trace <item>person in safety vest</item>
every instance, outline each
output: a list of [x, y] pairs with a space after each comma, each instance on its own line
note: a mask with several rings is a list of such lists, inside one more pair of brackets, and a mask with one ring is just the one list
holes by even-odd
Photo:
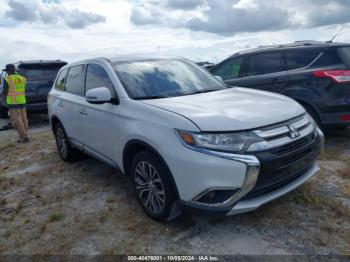
[[7, 64], [4, 70], [8, 75], [4, 78], [3, 85], [3, 97], [6, 98], [6, 103], [9, 110], [10, 119], [13, 126], [17, 131], [19, 135], [18, 143], [27, 143], [29, 140], [27, 135], [28, 129], [28, 124], [26, 108], [26, 98], [25, 94], [26, 84], [26, 78], [16, 73], [15, 65], [11, 64]]

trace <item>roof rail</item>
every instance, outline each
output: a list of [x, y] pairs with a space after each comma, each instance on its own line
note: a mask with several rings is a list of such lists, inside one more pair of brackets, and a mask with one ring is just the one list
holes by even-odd
[[326, 43], [321, 41], [311, 40], [299, 40], [291, 43], [285, 44], [264, 45], [258, 46], [258, 47], [245, 50], [235, 53], [230, 57], [235, 56], [241, 54], [259, 50], [264, 49], [274, 48], [293, 47], [303, 46], [320, 45], [324, 45], [328, 43]]
[[325, 42], [313, 40], [301, 40], [293, 42], [296, 44], [307, 45], [321, 44], [325, 44]]
[[294, 41], [294, 43], [324, 43], [324, 42], [316, 40], [296, 40], [298, 41]]

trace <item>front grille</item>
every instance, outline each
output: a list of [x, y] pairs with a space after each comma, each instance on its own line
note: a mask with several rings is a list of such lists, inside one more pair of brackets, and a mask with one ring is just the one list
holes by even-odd
[[294, 142], [289, 143], [272, 150], [272, 152], [276, 155], [283, 155], [290, 152], [295, 150], [306, 144], [310, 144], [309, 143], [314, 140], [315, 135], [313, 131], [312, 133]]
[[261, 163], [259, 175], [255, 187], [242, 199], [250, 199], [267, 193], [272, 191], [297, 179], [310, 169], [316, 160], [321, 150], [321, 145], [319, 136], [315, 134], [314, 128], [308, 128], [307, 133], [304, 133], [302, 137], [294, 141], [290, 141], [278, 146], [267, 150], [254, 152], [254, 153]]
[[314, 136], [312, 141], [306, 144], [302, 144], [297, 148], [282, 156], [279, 156], [275, 154], [276, 149], [269, 152], [256, 153], [256, 155], [260, 162], [261, 163], [259, 175], [255, 186], [243, 199], [250, 199], [274, 190], [277, 188], [289, 183], [301, 176], [314, 164], [321, 150], [321, 144], [318, 136]]
[[311, 121], [308, 115], [304, 114], [296, 118], [277, 124], [256, 130], [253, 130], [252, 132], [263, 139], [263, 141], [252, 144], [248, 147], [247, 152], [253, 153], [265, 150], [269, 150], [278, 148], [279, 152], [276, 152], [276, 154], [284, 154], [298, 147], [304, 143], [310, 142], [314, 138], [309, 135], [314, 133], [315, 127]]
[[[278, 181], [277, 180], [272, 183], [269, 184], [265, 182], [258, 182], [253, 190], [248, 193], [243, 199], [250, 199], [273, 191], [279, 188], [292, 182], [300, 177], [306, 173], [311, 167], [312, 166], [310, 166], [298, 172], [291, 176], [284, 176], [286, 177], [282, 180]], [[262, 185], [266, 184], [265, 185], [265, 186]]]

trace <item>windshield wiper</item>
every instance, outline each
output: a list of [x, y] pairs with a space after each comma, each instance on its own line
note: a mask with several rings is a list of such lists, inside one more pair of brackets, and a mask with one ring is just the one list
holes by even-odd
[[224, 90], [222, 89], [206, 89], [204, 90], [200, 90], [190, 93], [185, 94], [185, 95], [189, 95], [198, 94], [211, 92], [215, 91]]
[[132, 98], [135, 100], [143, 100], [154, 99], [167, 98], [170, 96], [162, 95], [154, 95], [150, 96], [144, 96], [136, 97]]

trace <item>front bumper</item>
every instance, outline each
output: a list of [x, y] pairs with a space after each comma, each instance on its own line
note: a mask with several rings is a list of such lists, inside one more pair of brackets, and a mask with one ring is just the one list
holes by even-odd
[[200, 205], [196, 204], [192, 202], [180, 201], [181, 210], [185, 213], [199, 215], [217, 216], [218, 217], [229, 216], [248, 212], [253, 211], [257, 209], [263, 205], [276, 199], [292, 191], [300, 186], [317, 173], [320, 169], [319, 164], [315, 163], [306, 173], [290, 183], [266, 194], [249, 199], [245, 200], [241, 200], [234, 204], [230, 206], [216, 207]]
[[318, 172], [319, 172], [320, 168], [318, 164], [314, 163], [312, 167], [303, 175], [288, 184], [266, 194], [249, 199], [240, 201], [235, 205], [233, 207], [226, 215], [228, 216], [247, 212], [252, 211], [267, 203], [276, 199], [286, 194], [300, 186]]
[[[249, 156], [246, 160], [242, 159], [234, 159], [234, 155], [230, 158], [235, 161], [240, 161], [247, 166], [245, 179], [240, 189], [229, 199], [223, 203], [212, 205], [199, 203], [195, 201], [180, 201], [180, 205], [185, 213], [205, 214], [219, 216], [227, 216], [252, 211], [269, 202], [284, 195], [298, 187], [318, 172], [320, 168], [316, 161], [319, 154], [322, 149], [324, 142], [324, 137], [319, 128], [312, 141], [301, 140], [305, 145], [295, 150], [284, 154], [280, 153], [276, 156], [269, 152], [264, 152], [255, 156]], [[255, 157], [256, 161], [252, 161]]]

